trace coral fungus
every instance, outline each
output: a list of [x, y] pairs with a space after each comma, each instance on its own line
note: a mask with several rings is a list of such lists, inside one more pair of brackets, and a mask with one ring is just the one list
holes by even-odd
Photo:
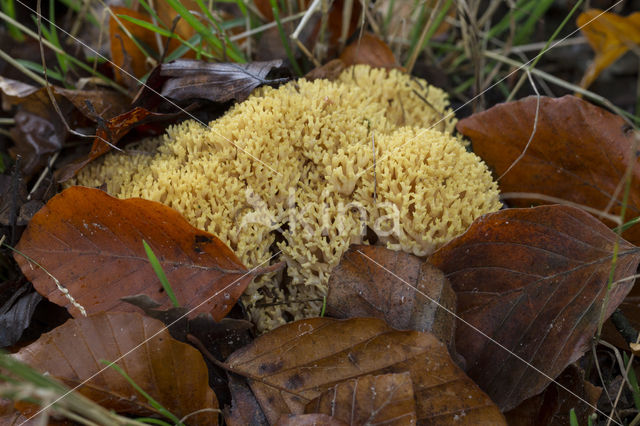
[[91, 186], [106, 184], [107, 192], [119, 197], [140, 197], [161, 202], [178, 210], [195, 226], [220, 236], [248, 266], [256, 266], [282, 258], [287, 262], [286, 272], [258, 278], [248, 289], [243, 299], [260, 330], [268, 330], [288, 320], [317, 315], [330, 273], [350, 244], [367, 242], [372, 233], [386, 246], [425, 256], [465, 230], [479, 215], [500, 209], [497, 186], [484, 163], [450, 134], [455, 123], [443, 91], [399, 72], [359, 66], [345, 70], [338, 80], [295, 81], [277, 88], [262, 88], [207, 127], [190, 120], [169, 128], [164, 137], [142, 142], [133, 154], [112, 153], [83, 170], [73, 183]]

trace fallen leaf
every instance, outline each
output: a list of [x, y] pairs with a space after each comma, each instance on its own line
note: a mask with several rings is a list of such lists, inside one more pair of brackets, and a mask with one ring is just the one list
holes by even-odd
[[579, 425], [586, 425], [590, 415], [594, 413], [602, 388], [593, 385], [584, 379], [584, 371], [575, 364], [570, 364], [558, 377], [556, 382], [552, 383], [540, 394], [526, 400], [517, 407], [504, 414], [511, 426], [571, 426], [569, 415], [571, 408], [575, 410]]
[[2, 107], [4, 111], [9, 110], [11, 106], [16, 104], [39, 90], [40, 88], [23, 82], [0, 76], [0, 90], [2, 93], [2, 100], [3, 98]]
[[[111, 57], [115, 78], [118, 83], [123, 83], [131, 88], [137, 87], [139, 83], [137, 79], [141, 78], [150, 70], [152, 66], [147, 60], [146, 55], [142, 52], [131, 38], [121, 27], [118, 22], [137, 40], [139, 44], [148, 47], [157, 47], [156, 34], [134, 23], [122, 18], [115, 19], [112, 15], [109, 22], [109, 26]], [[142, 21], [151, 22], [150, 18], [145, 14], [125, 7], [111, 6], [110, 9], [114, 15], [125, 15]]]
[[155, 113], [140, 107], [136, 107], [131, 110], [116, 116], [106, 121], [100, 121], [96, 131], [96, 136], [90, 151], [88, 155], [68, 164], [64, 167], [58, 170], [57, 175], [58, 182], [64, 182], [71, 178], [81, 169], [89, 163], [110, 151], [118, 142], [134, 128], [155, 121], [164, 121], [164, 125], [168, 125], [170, 121], [181, 115], [181, 113], [173, 114]]
[[73, 90], [56, 87], [54, 89], [55, 93], [63, 96], [69, 101], [86, 117], [95, 122], [97, 117], [107, 120], [125, 113], [129, 110], [130, 98], [112, 90]]
[[[42, 169], [46, 164], [50, 156], [61, 149], [68, 135], [67, 129], [52, 105], [45, 87], [16, 100], [17, 110], [14, 115], [15, 125], [9, 130], [15, 146], [10, 149], [12, 156], [20, 155], [23, 159], [21, 166], [22, 172], [26, 177], [30, 177]], [[74, 115], [75, 110], [72, 104], [62, 96], [54, 94], [57, 103], [68, 124], [72, 127], [76, 119]]]
[[387, 44], [371, 33], [366, 32], [346, 47], [340, 55], [340, 59], [344, 62], [345, 66], [349, 66], [357, 64], [366, 64], [375, 67], [393, 69], [391, 68], [404, 69], [399, 66], [393, 53]]
[[247, 425], [258, 426], [267, 426], [269, 424], [259, 404], [248, 385], [243, 377], [230, 373], [229, 376], [229, 387], [232, 398], [232, 405], [225, 408], [224, 413], [225, 422], [230, 426], [243, 426]]
[[[395, 251], [379, 246], [354, 245], [343, 255], [339, 264], [333, 270], [329, 279], [326, 306], [327, 315], [338, 318], [373, 317], [382, 319], [393, 328], [432, 332], [440, 340], [452, 348], [455, 328], [455, 317], [449, 312], [455, 312], [456, 304], [456, 296], [443, 273], [419, 257], [400, 251]], [[394, 272], [388, 274], [384, 269]]]
[[284, 415], [277, 421], [276, 426], [345, 426], [349, 424], [338, 420], [326, 414], [321, 414], [314, 413], [310, 414], [290, 415]]
[[0, 308], [0, 348], [8, 347], [18, 342], [24, 330], [28, 327], [31, 322], [31, 318], [36, 307], [42, 299], [40, 295], [32, 290], [28, 291], [31, 286], [21, 286]]
[[325, 79], [333, 81], [337, 79], [342, 72], [346, 67], [345, 63], [340, 59], [333, 59], [325, 64], [312, 70], [304, 76], [305, 79], [311, 81], [317, 79]]
[[189, 425], [200, 425], [217, 424], [217, 403], [214, 392], [207, 385], [207, 369], [200, 353], [192, 347], [173, 339], [159, 321], [134, 313], [110, 312], [71, 320], [50, 332], [43, 335], [35, 342], [21, 350], [13, 356], [71, 387], [80, 386], [78, 392], [107, 408], [119, 413], [141, 416], [158, 415], [157, 411], [149, 405], [145, 397], [137, 392], [126, 379], [115, 370], [104, 365], [101, 360], [117, 363], [134, 382], [177, 417], [181, 418], [203, 408], [209, 410], [189, 416]]
[[[119, 299], [132, 294], [150, 294], [167, 309], [171, 304], [150, 264], [141, 241], [146, 240], [158, 258], [180, 304], [190, 309], [190, 316], [210, 312], [217, 321], [223, 318], [259, 271], [248, 271], [228, 247], [212, 234], [194, 228], [174, 210], [159, 203], [137, 198], [118, 200], [99, 190], [82, 187], [71, 187], [53, 198], [34, 216], [17, 246], [18, 250], [34, 260], [56, 278], [89, 313], [112, 310], [133, 311], [139, 309]], [[20, 255], [15, 254], [14, 258], [38, 292], [56, 304], [67, 307], [74, 317], [81, 313], [59, 289], [48, 274]]]
[[347, 424], [394, 424], [399, 425], [416, 424], [415, 399], [414, 401], [413, 385], [410, 374], [407, 372], [403, 373], [379, 375], [367, 375], [341, 382], [327, 390], [308, 404], [304, 410], [308, 413], [322, 413], [342, 421]]
[[477, 424], [481, 422], [504, 424], [504, 419], [495, 405], [451, 360], [445, 346], [431, 334], [414, 331], [397, 331], [376, 318], [358, 318], [346, 320], [337, 320], [329, 318], [312, 318], [287, 324], [257, 338], [249, 345], [232, 354], [225, 363], [231, 371], [246, 377], [267, 418], [272, 424], [285, 414], [301, 414], [309, 402], [340, 382], [371, 374], [410, 373], [416, 401], [416, 414], [419, 422], [438, 425], [450, 424], [457, 419], [460, 424]]
[[[505, 411], [515, 407], [524, 400], [539, 393], [570, 364], [580, 358], [589, 347], [600, 317], [617, 236], [598, 220], [578, 208], [553, 205], [526, 209], [510, 209], [488, 214], [477, 219], [465, 233], [450, 242], [431, 256], [430, 261], [445, 273], [458, 297], [458, 314], [462, 320], [456, 325], [456, 348], [467, 361], [467, 373]], [[615, 283], [608, 295], [605, 319], [613, 312], [633, 286], [633, 280], [617, 281], [634, 274], [640, 260], [640, 249], [621, 239], [614, 279]]]
[[[524, 207], [549, 202], [530, 194], [549, 196], [603, 212], [611, 204], [609, 213], [619, 216], [624, 192], [619, 185], [629, 164], [633, 164], [631, 190], [624, 222], [640, 215], [640, 165], [634, 149], [634, 134], [621, 118], [574, 96], [566, 96], [557, 99], [541, 97], [536, 132], [529, 146], [525, 149], [534, 125], [536, 113], [536, 97], [530, 97], [519, 101], [501, 104], [458, 122], [457, 129], [472, 141], [474, 150], [499, 176], [503, 175], [524, 151], [524, 156], [499, 181], [501, 191], [510, 205]], [[640, 245], [640, 225], [635, 225], [622, 234], [630, 242]], [[523, 198], [515, 198], [519, 194], [524, 194]]]
[[612, 64], [631, 48], [637, 48], [640, 44], [640, 12], [636, 12], [626, 17], [596, 9], [590, 9], [579, 15], [576, 21], [577, 26], [585, 36], [595, 53], [595, 58], [586, 71], [580, 83], [581, 87], [585, 88], [591, 85], [602, 71]]
[[255, 88], [262, 85], [285, 83], [289, 78], [279, 78], [269, 79], [267, 75], [282, 68], [282, 60], [276, 60], [265, 62], [253, 62], [244, 64], [228, 63], [209, 63], [201, 61], [182, 59], [161, 65], [160, 75], [167, 78], [160, 94], [176, 101], [196, 99], [206, 99], [210, 101], [220, 103], [235, 100], [239, 102], [245, 100]]

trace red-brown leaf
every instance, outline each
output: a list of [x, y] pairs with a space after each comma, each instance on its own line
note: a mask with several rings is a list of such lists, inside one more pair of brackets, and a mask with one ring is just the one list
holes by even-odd
[[[430, 261], [445, 272], [458, 296], [458, 314], [465, 321], [482, 331], [486, 336], [459, 321], [456, 328], [456, 348], [467, 360], [467, 372], [492, 398], [504, 410], [509, 410], [527, 398], [542, 391], [551, 380], [525, 364], [518, 356], [553, 379], [571, 363], [581, 357], [588, 347], [597, 328], [610, 270], [616, 235], [594, 217], [574, 207], [553, 205], [527, 209], [511, 209], [485, 215], [475, 221], [468, 230], [432, 255]], [[640, 249], [621, 239], [616, 269], [613, 279], [617, 281], [634, 274], [640, 260]], [[610, 292], [605, 318], [620, 304], [633, 285], [633, 279], [616, 283]], [[502, 347], [490, 342], [487, 335], [498, 342]]]
[[410, 374], [407, 372], [403, 373], [379, 375], [368, 375], [344, 381], [330, 388], [317, 398], [310, 402], [304, 410], [308, 413], [323, 413], [349, 424], [374, 424], [399, 425], [416, 424], [415, 399], [414, 401], [413, 385]]
[[283, 414], [301, 414], [309, 402], [340, 382], [370, 374], [410, 373], [413, 384], [418, 422], [438, 425], [450, 424], [457, 419], [460, 424], [505, 424], [504, 419], [495, 405], [451, 360], [445, 346], [430, 333], [394, 330], [382, 321], [374, 318], [359, 318], [344, 320], [325, 318], [313, 318], [287, 324], [259, 337], [250, 344], [229, 357], [226, 364], [233, 372], [248, 377], [252, 389], [270, 422], [276, 422]]
[[329, 279], [327, 299], [327, 315], [338, 318], [373, 317], [382, 319], [395, 329], [413, 329], [419, 331], [430, 331], [448, 346], [452, 348], [455, 325], [455, 317], [450, 314], [456, 310], [456, 296], [443, 273], [422, 259], [413, 255], [379, 246], [353, 245], [343, 256], [339, 265], [334, 268]]
[[[637, 152], [633, 150], [634, 134], [620, 117], [573, 96], [566, 96], [556, 99], [541, 96], [539, 115], [535, 135], [525, 152], [525, 147], [531, 135], [535, 120], [537, 99], [533, 97], [514, 102], [501, 104], [458, 122], [457, 129], [472, 141], [474, 150], [500, 177], [524, 151], [525, 155], [499, 182], [502, 193], [537, 193], [580, 204], [599, 210], [604, 210], [612, 203], [610, 213], [619, 215], [624, 192], [618, 188], [629, 164], [633, 165], [631, 190], [625, 221], [640, 215], [640, 161], [636, 158]], [[507, 195], [507, 201], [513, 206], [527, 207], [539, 203], [548, 204], [544, 200], [531, 197], [524, 199], [514, 199]], [[634, 244], [640, 244], [640, 225], [636, 225], [625, 232], [624, 237]]]
[[[215, 395], [208, 385], [207, 367], [200, 353], [192, 347], [173, 339], [160, 321], [134, 313], [110, 312], [71, 320], [50, 332], [43, 335], [35, 342], [19, 351], [14, 356], [34, 368], [49, 375], [71, 387], [80, 385], [79, 392], [106, 408], [124, 414], [145, 415], [158, 414], [148, 403], [145, 397], [137, 392], [122, 375], [99, 360], [114, 361], [145, 391], [176, 416], [180, 418], [201, 409], [218, 409]], [[209, 411], [189, 417], [189, 425], [217, 424], [217, 413]]]
[[[224, 317], [256, 274], [249, 273], [232, 251], [213, 235], [193, 227], [174, 210], [159, 203], [136, 198], [123, 200], [116, 199], [99, 190], [82, 187], [71, 187], [50, 200], [33, 218], [17, 246], [20, 251], [36, 261], [52, 274], [89, 313], [112, 310], [137, 311], [136, 307], [120, 300], [121, 297], [146, 293], [167, 308], [171, 305], [145, 254], [142, 239], [146, 240], [158, 258], [181, 306], [192, 308], [191, 317], [201, 312], [210, 312], [217, 321]], [[73, 316], [78, 316], [79, 312], [60, 291], [49, 275], [19, 254], [15, 254], [15, 259], [39, 292], [53, 302], [68, 308]]]

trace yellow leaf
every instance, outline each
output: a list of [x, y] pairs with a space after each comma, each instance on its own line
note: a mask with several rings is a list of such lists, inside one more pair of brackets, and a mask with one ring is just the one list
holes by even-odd
[[640, 12], [636, 12], [626, 17], [596, 9], [591, 9], [578, 16], [577, 24], [596, 53], [594, 60], [585, 73], [580, 83], [581, 87], [585, 88], [592, 84], [601, 72], [613, 63], [634, 45], [640, 45]]

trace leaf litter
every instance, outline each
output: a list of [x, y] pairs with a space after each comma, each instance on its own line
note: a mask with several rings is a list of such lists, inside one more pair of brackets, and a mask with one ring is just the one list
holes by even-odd
[[[104, 214], [85, 205], [102, 206], [113, 202], [94, 190], [72, 189], [78, 193], [51, 200], [31, 223], [23, 240], [25, 251], [69, 285], [69, 290], [89, 306], [99, 300], [112, 306], [95, 308], [96, 315], [72, 320], [69, 327], [133, 315], [103, 310], [139, 310], [119, 299], [132, 294], [109, 294], [126, 280], [86, 273], [90, 264], [118, 265], [124, 252], [125, 267], [135, 271], [125, 282], [144, 281], [142, 307], [146, 314], [183, 328], [178, 331], [184, 337], [197, 329], [222, 366], [233, 371], [234, 410], [225, 412], [229, 424], [240, 424], [247, 419], [293, 424], [320, 421], [337, 424], [370, 420], [373, 413], [437, 424], [490, 422], [505, 423], [500, 410], [530, 404], [525, 413], [539, 416], [550, 412], [539, 403], [565, 391], [551, 417], [566, 416], [566, 408], [579, 401], [595, 404], [597, 390], [583, 390], [578, 384], [583, 378], [572, 362], [581, 356], [600, 318], [599, 306], [603, 301], [616, 236], [588, 214], [572, 208], [555, 206], [499, 212], [478, 219], [467, 232], [434, 254], [430, 259], [442, 272], [420, 259], [377, 247], [352, 247], [331, 277], [334, 285], [327, 301], [328, 313], [343, 316], [374, 315], [384, 320], [357, 318], [341, 321], [325, 318], [298, 320], [240, 347], [216, 347], [214, 317], [200, 316], [174, 324], [189, 308], [162, 310], [169, 306], [149, 268], [138, 278], [139, 265], [131, 268], [132, 258], [142, 258], [130, 237], [157, 233], [158, 221], [142, 226], [152, 212], [179, 229], [163, 240], [161, 256], [171, 281], [179, 288], [192, 279], [179, 270], [200, 264], [203, 246], [184, 247], [188, 238], [203, 232], [185, 227], [178, 214], [138, 200], [105, 209], [120, 220], [134, 224], [128, 228], [114, 220], [106, 231], [126, 240], [119, 252], [82, 232], [82, 220], [105, 220]], [[540, 129], [520, 162], [500, 182], [510, 193], [544, 193], [566, 182], [557, 196], [597, 210], [619, 214], [621, 201], [620, 178], [628, 164], [633, 164], [630, 211], [638, 216], [637, 168], [627, 157], [632, 140], [620, 119], [596, 107], [567, 98], [553, 100], [543, 97]], [[532, 120], [530, 99], [500, 106], [460, 122], [459, 129], [473, 140], [474, 148], [498, 174], [507, 169], [528, 138]], [[220, 82], [233, 90], [212, 91], [210, 102], [244, 99], [257, 84], [271, 84], [266, 76], [275, 66], [253, 63], [246, 65], [208, 64], [194, 62], [174, 62], [160, 78], [162, 94], [186, 103], [201, 94], [189, 87], [196, 82], [210, 88]], [[120, 138], [140, 121], [135, 109], [124, 106], [122, 124], [110, 120], [118, 115], [107, 104], [98, 102], [101, 93], [73, 93], [57, 88], [55, 93], [85, 119], [100, 118], [103, 137], [110, 136], [109, 125]], [[411, 283], [447, 309], [474, 325], [489, 327], [488, 335], [514, 351], [511, 355], [497, 350], [450, 316], [438, 339], [429, 332], [439, 311], [432, 302], [421, 305], [416, 291], [397, 286]], [[634, 281], [624, 279], [637, 269], [639, 249], [622, 240], [605, 318], [624, 298]], [[375, 56], [391, 67], [396, 63], [388, 48], [366, 34], [363, 51], [345, 49], [341, 61], [371, 61]], [[213, 262], [231, 262], [234, 277], [248, 272], [214, 236], [208, 235], [204, 245]], [[49, 275], [17, 255], [25, 274], [57, 300]], [[60, 327], [33, 344], [37, 346], [68, 340], [71, 332]], [[218, 303], [210, 312], [220, 321], [256, 272], [240, 285], [225, 310]], [[37, 91], [12, 83], [1, 86], [5, 95], [28, 97]], [[578, 163], [551, 150], [560, 140], [571, 155], [577, 153], [590, 176], [583, 175]], [[154, 320], [137, 315], [124, 322], [133, 329], [141, 324], [160, 331]], [[219, 340], [248, 325], [225, 323], [220, 323]], [[516, 354], [549, 374], [542, 378], [526, 368], [515, 359]], [[168, 242], [181, 244], [186, 257], [173, 261]], [[397, 276], [373, 271], [363, 252]], [[548, 169], [560, 173], [536, 189], [529, 186], [549, 175]], [[253, 391], [242, 390], [236, 373], [246, 376]], [[446, 339], [455, 330], [461, 358]], [[251, 410], [237, 407], [246, 398], [257, 398]], [[399, 397], [398, 404], [379, 403], [386, 390], [390, 398]], [[637, 244], [638, 225], [623, 235]], [[191, 297], [179, 293], [188, 308], [203, 296]], [[72, 263], [78, 249], [82, 259], [68, 270], [57, 264]], [[59, 231], [74, 247], [59, 249]], [[102, 337], [98, 334], [84, 340], [90, 350]], [[581, 403], [580, 419], [586, 419], [593, 409]], [[582, 117], [588, 128], [581, 130], [571, 117]], [[567, 322], [574, 325], [572, 334], [563, 336], [557, 330], [568, 328]], [[125, 48], [120, 64], [126, 67], [130, 50]], [[48, 156], [46, 144], [31, 144]], [[603, 154], [609, 161], [605, 168], [596, 159]], [[504, 120], [507, 109], [514, 111], [512, 121]], [[547, 329], [542, 341], [531, 335]], [[472, 404], [459, 397], [467, 392], [472, 396]], [[519, 334], [526, 337], [524, 347], [518, 348]], [[549, 293], [564, 296], [549, 303]], [[197, 383], [208, 375], [199, 368]], [[449, 294], [447, 279], [452, 283], [455, 294]], [[547, 384], [557, 376], [561, 386]], [[432, 277], [426, 284], [415, 275]], [[140, 403], [135, 409], [154, 411]], [[521, 167], [520, 181], [512, 176]], [[439, 339], [451, 346], [449, 354]], [[541, 313], [532, 314], [542, 301]], [[56, 301], [68, 307], [64, 297]], [[189, 326], [199, 319], [205, 324]], [[473, 381], [456, 364], [462, 365]], [[404, 303], [414, 307], [403, 311]]]

